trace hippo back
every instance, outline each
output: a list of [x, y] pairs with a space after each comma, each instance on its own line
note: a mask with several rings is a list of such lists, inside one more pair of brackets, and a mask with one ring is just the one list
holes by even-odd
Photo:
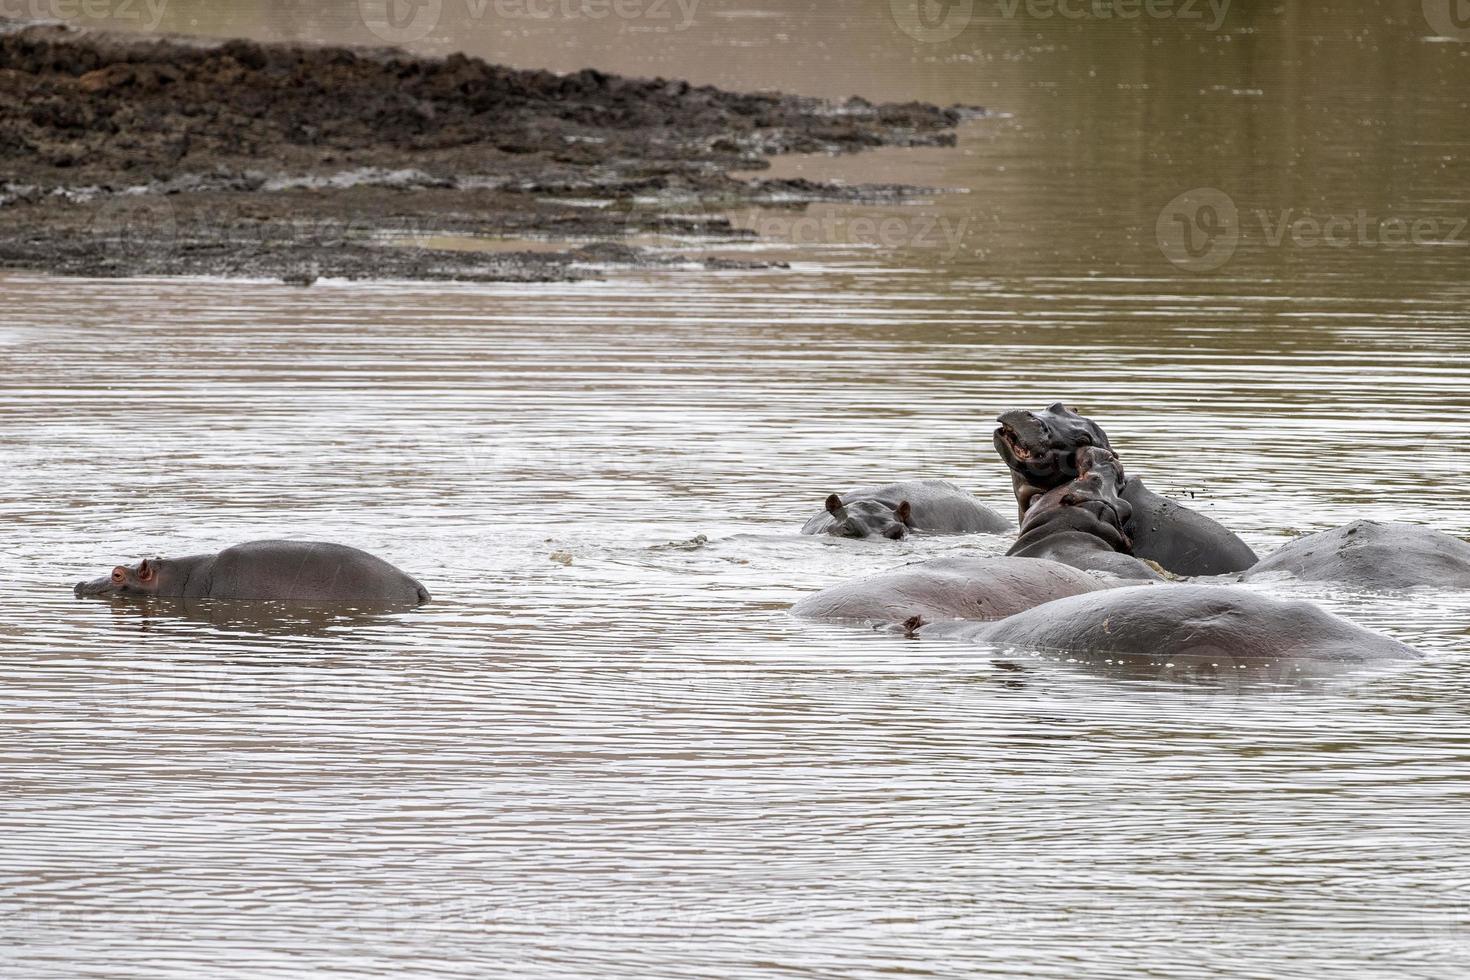
[[931, 621], [943, 619], [996, 620], [1047, 601], [1110, 587], [1105, 581], [1072, 567], [1044, 560], [995, 557], [980, 558], [944, 558], [913, 564], [829, 588], [799, 601], [792, 609], [793, 615], [813, 619], [870, 623], [901, 623], [915, 615]]
[[1124, 579], [1158, 581], [1164, 578], [1145, 562], [1109, 548], [1095, 536], [1079, 530], [1065, 530], [1028, 542], [1022, 539], [1007, 554], [1022, 558], [1048, 560], [1093, 573], [1102, 573]]
[[[909, 502], [911, 510], [911, 527], [915, 530], [937, 533], [1004, 533], [1012, 528], [1011, 522], [954, 484], [941, 480], [914, 480], [880, 486], [859, 488], [839, 495], [845, 506], [858, 501], [871, 500], [895, 510], [903, 500]], [[831, 514], [824, 512], [809, 519], [802, 529], [802, 534], [823, 534], [832, 527], [834, 520]]]
[[1232, 663], [1291, 659], [1348, 664], [1417, 659], [1420, 654], [1404, 644], [1356, 625], [1307, 602], [1277, 599], [1247, 589], [1200, 585], [1158, 585], [1129, 587], [1056, 600], [979, 629], [971, 638], [993, 645], [1041, 651], [1061, 651], [1083, 656], [1140, 658], [1160, 662], [1195, 659]]
[[1152, 492], [1137, 478], [1130, 478], [1122, 495], [1132, 508], [1133, 514], [1124, 529], [1132, 541], [1132, 551], [1136, 558], [1151, 560], [1176, 575], [1187, 576], [1214, 575], [1242, 571], [1256, 565], [1257, 555], [1233, 533], [1217, 522], [1181, 504]]
[[383, 559], [349, 546], [320, 542], [266, 540], [245, 543], [222, 550], [214, 559], [199, 597], [217, 599], [262, 600], [296, 603], [397, 603], [414, 605], [428, 600], [429, 594], [420, 583]]
[[1258, 563], [1246, 573], [1246, 579], [1277, 573], [1288, 573], [1304, 580], [1332, 582], [1363, 589], [1390, 590], [1421, 588], [1470, 589], [1470, 543], [1431, 528], [1411, 524], [1357, 521], [1341, 527], [1308, 535], [1288, 543]]

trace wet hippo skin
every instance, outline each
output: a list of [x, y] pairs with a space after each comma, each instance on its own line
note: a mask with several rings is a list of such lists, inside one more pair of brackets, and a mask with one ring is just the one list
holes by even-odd
[[[1257, 556], [1242, 540], [1217, 522], [1149, 490], [1136, 475], [1130, 477], [1120, 493], [1133, 511], [1124, 529], [1132, 544], [1133, 556], [1152, 561], [1173, 574], [1184, 576], [1213, 575], [1246, 570], [1256, 564]], [[1100, 426], [1057, 402], [1041, 412], [1013, 411], [1002, 414], [993, 438], [994, 446], [1012, 472], [1013, 487], [1023, 521], [1032, 499], [1076, 478], [1076, 451], [1087, 446], [1111, 449], [1107, 435]]]
[[1162, 578], [1153, 568], [1131, 556], [1132, 542], [1123, 529], [1131, 519], [1132, 506], [1120, 496], [1127, 479], [1120, 461], [1107, 449], [1089, 446], [1076, 450], [1073, 468], [1076, 478], [1040, 495], [1032, 495], [1019, 535], [1008, 556], [1047, 559], [1088, 571], [1105, 573], [1128, 579], [1158, 580]]
[[1111, 587], [1108, 581], [1070, 566], [1044, 560], [997, 557], [945, 558], [916, 563], [825, 589], [796, 603], [791, 612], [798, 617], [828, 621], [896, 625], [916, 615], [928, 621], [944, 619], [992, 620], [1002, 618], [1051, 600]]
[[861, 489], [828, 496], [824, 512], [810, 518], [802, 528], [802, 534], [828, 534], [852, 538], [881, 537], [899, 539], [914, 531], [949, 534], [1004, 533], [1013, 527], [1009, 521], [952, 483], [939, 480], [917, 480]]
[[1164, 663], [1194, 660], [1215, 663], [1257, 663], [1281, 660], [1298, 660], [1337, 664], [1418, 660], [1421, 654], [1395, 639], [1360, 627], [1309, 602], [1279, 599], [1239, 587], [1179, 584], [1125, 587], [1058, 599], [991, 624], [909, 623], [909, 628], [921, 636], [960, 638], [999, 647], [1058, 652], [1092, 658], [1129, 658]]
[[242, 600], [267, 600], [290, 603], [323, 604], [364, 602], [415, 605], [429, 600], [429, 593], [419, 582], [385, 561], [359, 549], [334, 543], [266, 540], [237, 545], [218, 552], [170, 559], [145, 559], [130, 566], [117, 565], [109, 575], [74, 586], [76, 597], [121, 595]]
[[1470, 589], [1470, 543], [1425, 526], [1402, 523], [1383, 523], [1364, 520], [1298, 538], [1275, 551], [1245, 573], [1244, 579], [1287, 574], [1304, 580], [1331, 582], [1363, 589], [1385, 591], [1420, 588]]

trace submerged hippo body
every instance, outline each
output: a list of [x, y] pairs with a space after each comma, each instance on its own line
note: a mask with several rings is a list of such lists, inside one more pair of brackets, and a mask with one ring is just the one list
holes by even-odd
[[1269, 555], [1245, 574], [1245, 580], [1275, 574], [1289, 574], [1304, 580], [1331, 582], [1364, 589], [1389, 590], [1421, 588], [1470, 589], [1470, 543], [1430, 528], [1413, 524], [1357, 521], [1350, 524], [1298, 538]]
[[1192, 663], [1255, 665], [1284, 660], [1344, 664], [1413, 660], [1421, 655], [1403, 643], [1355, 625], [1308, 602], [1277, 599], [1247, 589], [1218, 586], [1183, 584], [1164, 586], [1133, 586], [1059, 599], [990, 624], [911, 624], [921, 635], [958, 637], [995, 646], [1042, 652], [1059, 652], [1083, 658], [1117, 659], [1162, 664]]
[[109, 576], [75, 586], [76, 596], [133, 595], [188, 599], [254, 600], [318, 605], [363, 603], [416, 605], [430, 600], [429, 594], [420, 583], [388, 562], [353, 547], [331, 543], [265, 540], [237, 545], [216, 553], [169, 559], [145, 559], [131, 566], [117, 566]]
[[1138, 477], [1130, 477], [1121, 495], [1131, 505], [1133, 516], [1125, 527], [1133, 543], [1133, 556], [1153, 561], [1174, 574], [1185, 576], [1219, 575], [1250, 568], [1257, 562], [1257, 556], [1249, 546], [1222, 525], [1208, 517], [1148, 489]]
[[1133, 542], [1123, 530], [1132, 515], [1131, 505], [1120, 496], [1127, 479], [1122, 466], [1110, 450], [1086, 446], [1075, 453], [1075, 479], [1038, 496], [1032, 496], [1017, 540], [1007, 554], [1012, 557], [1046, 559], [1091, 572], [1100, 572], [1128, 579], [1158, 580], [1162, 577], [1145, 563], [1131, 556]]
[[[1150, 491], [1137, 476], [1129, 478], [1120, 495], [1132, 511], [1123, 529], [1132, 542], [1132, 553], [1136, 558], [1155, 562], [1173, 574], [1185, 576], [1222, 574], [1246, 570], [1256, 564], [1257, 556], [1243, 541], [1214, 520]], [[1013, 486], [1023, 520], [1033, 499], [1077, 478], [1076, 451], [1085, 447], [1111, 448], [1102, 427], [1057, 402], [1042, 412], [1016, 411], [1001, 414], [994, 438], [995, 447], [1012, 472]]]
[[1003, 533], [1012, 527], [1006, 519], [952, 483], [939, 480], [917, 480], [855, 490], [828, 496], [825, 511], [809, 519], [802, 529], [802, 534], [827, 534], [857, 538], [880, 536], [898, 540], [911, 531], [948, 534]]
[[886, 623], [899, 624], [917, 615], [928, 621], [952, 619], [981, 620], [1000, 619], [1044, 602], [1110, 587], [1102, 579], [1066, 565], [1048, 561], [997, 557], [979, 558], [945, 558], [913, 564], [823, 590], [796, 603], [791, 612], [798, 617], [836, 622]]

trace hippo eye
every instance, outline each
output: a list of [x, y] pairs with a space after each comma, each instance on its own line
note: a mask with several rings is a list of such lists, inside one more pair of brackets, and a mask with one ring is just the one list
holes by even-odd
[[115, 583], [122, 583], [125, 579], [125, 573], [120, 569], [115, 569], [111, 574], [111, 581]]

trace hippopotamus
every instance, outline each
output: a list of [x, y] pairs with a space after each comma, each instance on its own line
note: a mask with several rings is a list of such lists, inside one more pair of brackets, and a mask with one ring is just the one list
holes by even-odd
[[1005, 518], [953, 484], [943, 480], [916, 480], [853, 490], [843, 494], [831, 494], [826, 500], [825, 511], [809, 519], [801, 530], [803, 534], [826, 534], [856, 538], [878, 536], [896, 540], [905, 537], [910, 530], [941, 534], [1004, 533], [1012, 527]]
[[153, 558], [115, 567], [109, 575], [74, 586], [76, 597], [126, 595], [189, 599], [264, 600], [301, 604], [389, 604], [416, 605], [429, 601], [429, 593], [418, 581], [377, 556], [345, 545], [319, 542], [260, 540], [237, 545], [215, 553], [168, 559]]
[[1240, 587], [1194, 584], [1133, 586], [1093, 592], [1057, 599], [990, 624], [907, 623], [909, 630], [923, 636], [960, 638], [998, 647], [1062, 653], [1075, 657], [1153, 665], [1191, 663], [1260, 666], [1282, 661], [1351, 664], [1419, 659], [1420, 653], [1399, 641], [1361, 627], [1307, 602], [1274, 598]]
[[1007, 554], [1013, 557], [1047, 559], [1088, 571], [1109, 573], [1123, 578], [1157, 580], [1163, 578], [1148, 565], [1131, 556], [1132, 543], [1123, 529], [1131, 518], [1132, 508], [1120, 495], [1127, 478], [1121, 463], [1110, 450], [1088, 445], [1077, 450], [1072, 464], [1077, 478], [1039, 495], [1033, 494], [1017, 540]]
[[1417, 588], [1470, 589], [1470, 543], [1436, 530], [1418, 525], [1360, 520], [1344, 526], [1303, 536], [1279, 548], [1241, 576], [1247, 580], [1274, 574], [1290, 574], [1304, 580], [1330, 582], [1363, 589], [1386, 591]]
[[930, 621], [943, 619], [996, 620], [1047, 601], [1111, 587], [1103, 578], [1048, 560], [984, 557], [980, 558], [943, 558], [912, 564], [858, 580], [843, 583], [802, 599], [790, 611], [798, 617], [837, 622], [857, 622], [869, 624], [898, 624], [916, 615]]
[[[1128, 478], [1120, 495], [1133, 511], [1123, 529], [1132, 543], [1132, 553], [1138, 559], [1152, 561], [1173, 574], [1184, 576], [1215, 575], [1246, 570], [1256, 564], [1257, 556], [1242, 540], [1213, 520], [1150, 491], [1136, 475]], [[1014, 490], [1023, 521], [1033, 497], [1076, 479], [1076, 451], [1086, 445], [1111, 450], [1108, 438], [1100, 426], [1057, 402], [1041, 412], [1013, 411], [1000, 415], [994, 437], [995, 448], [1011, 470]]]

